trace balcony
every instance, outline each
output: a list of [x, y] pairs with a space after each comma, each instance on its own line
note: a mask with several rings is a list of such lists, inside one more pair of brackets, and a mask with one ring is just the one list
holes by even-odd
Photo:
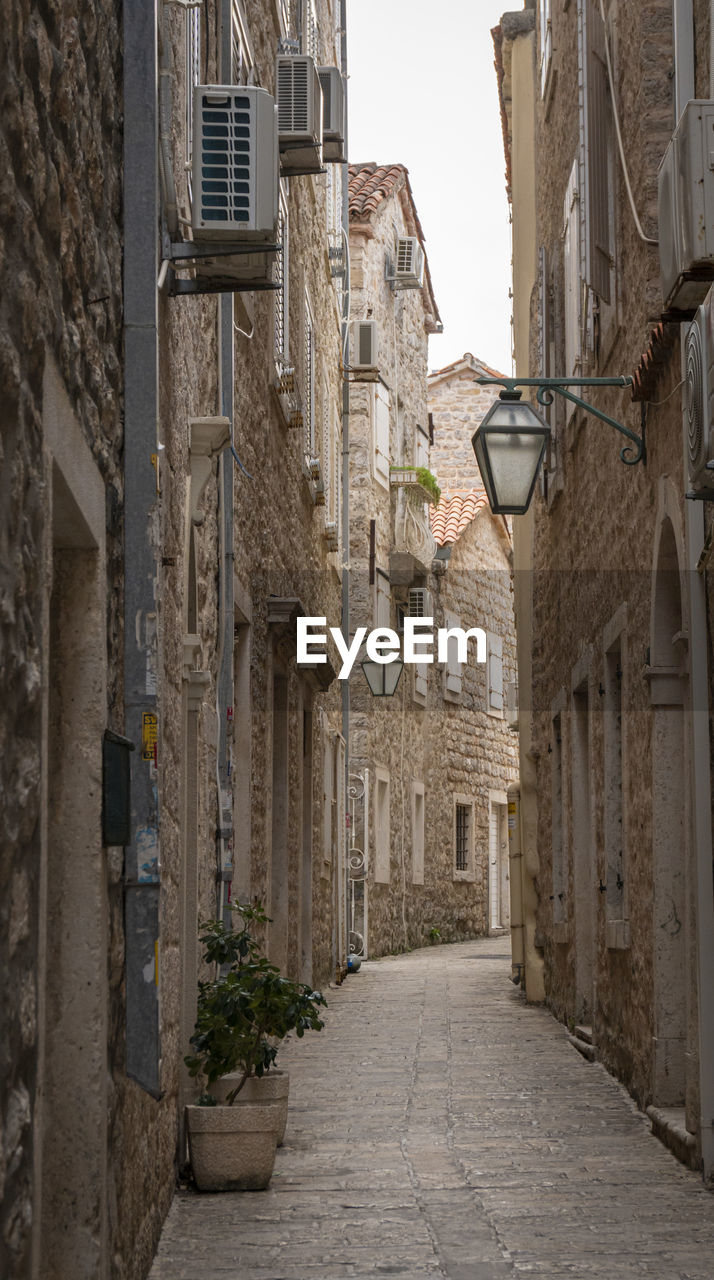
[[432, 495], [417, 479], [415, 468], [392, 468], [390, 475], [392, 535], [390, 557], [390, 582], [394, 585], [409, 586], [417, 575], [422, 575], [429, 571], [438, 548], [431, 530], [429, 512]]

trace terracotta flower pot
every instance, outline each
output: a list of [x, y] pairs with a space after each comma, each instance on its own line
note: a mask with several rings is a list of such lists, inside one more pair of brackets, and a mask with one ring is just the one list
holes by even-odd
[[186, 1115], [190, 1158], [196, 1185], [202, 1191], [261, 1190], [267, 1187], [273, 1171], [277, 1142], [278, 1108], [275, 1103], [245, 1103], [241, 1106], [186, 1106]]
[[[248, 1078], [237, 1096], [233, 1105], [235, 1107], [249, 1103], [276, 1104], [277, 1128], [277, 1146], [282, 1145], [287, 1122], [289, 1081], [289, 1075], [287, 1071], [272, 1070], [260, 1078], [253, 1076]], [[228, 1095], [240, 1083], [241, 1073], [232, 1073], [225, 1076], [210, 1086], [210, 1092], [220, 1103], [224, 1103]]]

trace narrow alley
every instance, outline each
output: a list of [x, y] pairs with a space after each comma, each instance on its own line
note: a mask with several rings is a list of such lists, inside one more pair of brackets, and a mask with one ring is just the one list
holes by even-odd
[[288, 1128], [269, 1191], [251, 1194], [177, 1194], [166, 1222], [150, 1280], [333, 1280], [390, 1275], [409, 1277], [441, 1276], [453, 1280], [498, 1280], [521, 1275], [600, 1277], [604, 1280], [711, 1280], [714, 1254], [714, 1202], [698, 1176], [682, 1167], [651, 1134], [649, 1123], [622, 1088], [599, 1064], [588, 1064], [567, 1041], [566, 1031], [544, 1008], [528, 1006], [511, 983], [507, 938], [494, 937], [366, 963], [341, 988], [330, 991], [326, 1030], [286, 1046], [279, 1065], [290, 1069], [291, 1095]]

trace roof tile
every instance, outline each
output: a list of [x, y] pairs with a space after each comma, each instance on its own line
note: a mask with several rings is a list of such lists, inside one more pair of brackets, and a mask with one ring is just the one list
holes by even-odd
[[488, 508], [488, 500], [484, 489], [479, 487], [466, 491], [460, 491], [442, 496], [437, 506], [432, 508], [431, 517], [432, 532], [438, 545], [453, 544], [468, 526], [484, 508]]

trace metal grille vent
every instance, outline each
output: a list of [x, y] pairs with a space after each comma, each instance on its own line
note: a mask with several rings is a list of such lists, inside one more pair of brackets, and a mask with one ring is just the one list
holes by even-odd
[[688, 333], [686, 345], [686, 408], [688, 439], [688, 450], [690, 467], [693, 472], [699, 471], [707, 460], [705, 454], [706, 438], [704, 418], [705, 387], [704, 382], [704, 357], [700, 324], [695, 319]]
[[397, 273], [407, 275], [415, 274], [414, 266], [415, 250], [415, 245], [412, 238], [403, 238], [398, 241], [397, 264]]
[[303, 58], [281, 58], [278, 67], [278, 125], [280, 135], [298, 134], [303, 135], [307, 134], [310, 128], [308, 96], [308, 62]]
[[199, 200], [202, 221], [215, 224], [251, 223], [251, 196], [250, 167], [253, 135], [250, 99], [242, 95], [228, 96], [221, 100], [214, 94], [200, 94], [201, 163], [199, 191], [193, 195]]
[[409, 609], [408, 616], [414, 618], [422, 618], [431, 616], [431, 603], [430, 594], [427, 588], [411, 588], [409, 592]]

